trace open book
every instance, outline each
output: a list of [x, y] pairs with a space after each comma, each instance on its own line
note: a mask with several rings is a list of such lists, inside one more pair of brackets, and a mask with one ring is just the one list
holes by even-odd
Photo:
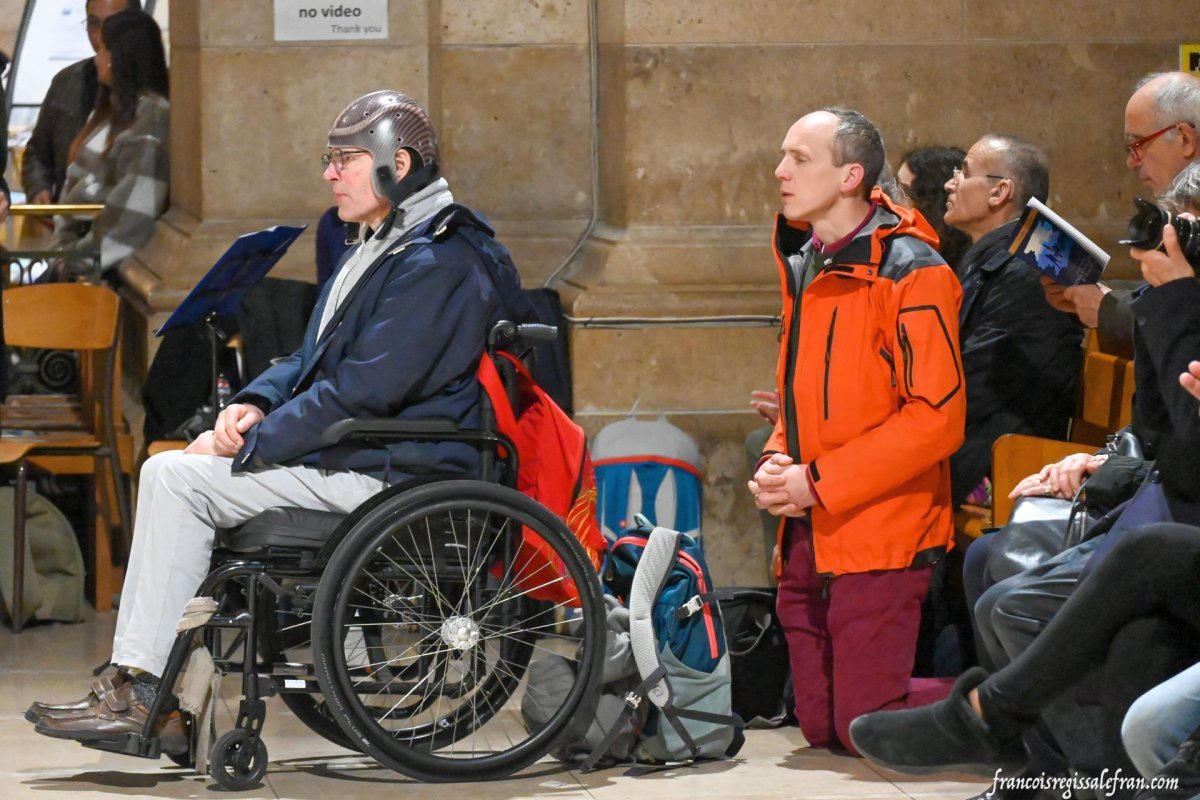
[[1096, 283], [1109, 260], [1109, 255], [1060, 216], [1035, 198], [1031, 198], [1008, 245], [1008, 250], [1063, 286]]

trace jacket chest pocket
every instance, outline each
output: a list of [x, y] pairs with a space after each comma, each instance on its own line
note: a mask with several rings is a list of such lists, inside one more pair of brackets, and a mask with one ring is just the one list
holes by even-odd
[[938, 307], [930, 305], [904, 308], [899, 313], [897, 323], [897, 348], [901, 357], [900, 377], [904, 393], [911, 397], [923, 399], [935, 408], [939, 408], [956, 395], [962, 387], [962, 375], [955, 343]]

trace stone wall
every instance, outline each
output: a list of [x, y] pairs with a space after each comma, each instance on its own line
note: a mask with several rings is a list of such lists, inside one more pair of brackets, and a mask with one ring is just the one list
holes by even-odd
[[[234, 235], [272, 223], [313, 223], [330, 201], [317, 164], [328, 122], [347, 100], [369, 89], [394, 85], [428, 103], [441, 132], [445, 171], [460, 199], [486, 212], [512, 247], [527, 283], [536, 286], [558, 269], [584, 231], [588, 236], [557, 282], [574, 317], [667, 318], [738, 314], [769, 315], [778, 309], [777, 281], [766, 245], [777, 193], [772, 173], [787, 125], [812, 107], [835, 103], [859, 107], [880, 126], [893, 158], [924, 143], [968, 145], [986, 131], [1016, 132], [1044, 146], [1053, 162], [1052, 203], [1110, 247], [1138, 189], [1123, 167], [1121, 111], [1133, 81], [1149, 70], [1175, 68], [1179, 42], [1200, 40], [1200, 21], [1190, 0], [1063, 0], [1059, 2], [968, 0], [824, 0], [597, 0], [596, 63], [592, 64], [588, 0], [390, 0], [390, 40], [353, 44], [274, 42], [269, 0], [172, 0], [173, 206], [153, 244], [126, 268], [131, 306], [158, 320]], [[758, 521], [744, 490], [743, 436], [758, 423], [745, 404], [749, 390], [771, 384], [776, 343], [773, 327], [689, 327], [672, 322], [630, 330], [575, 325], [572, 336], [578, 415], [589, 432], [629, 413], [662, 415], [699, 438], [706, 465], [705, 533], [715, 572], [722, 584], [763, 581]], [[312, 276], [311, 240], [301, 240], [280, 270], [289, 276]], [[591, 115], [592, 69], [598, 86], [596, 126]]]

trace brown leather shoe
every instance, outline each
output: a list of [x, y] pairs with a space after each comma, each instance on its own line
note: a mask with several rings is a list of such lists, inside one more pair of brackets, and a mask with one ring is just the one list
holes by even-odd
[[[83, 742], [112, 739], [130, 733], [141, 734], [148, 718], [150, 709], [135, 698], [131, 682], [108, 694], [89, 711], [75, 714], [63, 713], [43, 716], [35, 728], [37, 733], [55, 738], [70, 739]], [[161, 716], [154, 732], [165, 752], [186, 752], [188, 742], [182, 714], [177, 710]]]
[[125, 673], [118, 672], [111, 676], [103, 676], [92, 682], [89, 694], [81, 700], [69, 703], [59, 704], [44, 703], [40, 701], [35, 701], [24, 714], [25, 719], [30, 722], [36, 724], [47, 714], [60, 715], [64, 714], [73, 715], [87, 712], [107, 694], [115, 691], [128, 683]]

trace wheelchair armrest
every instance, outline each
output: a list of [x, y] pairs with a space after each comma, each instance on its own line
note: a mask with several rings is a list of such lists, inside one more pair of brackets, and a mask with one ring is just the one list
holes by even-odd
[[350, 439], [370, 438], [380, 440], [413, 440], [447, 438], [455, 437], [461, 432], [456, 424], [448, 420], [349, 419], [345, 419], [328, 426], [322, 433], [322, 442], [326, 445], [334, 445]]

